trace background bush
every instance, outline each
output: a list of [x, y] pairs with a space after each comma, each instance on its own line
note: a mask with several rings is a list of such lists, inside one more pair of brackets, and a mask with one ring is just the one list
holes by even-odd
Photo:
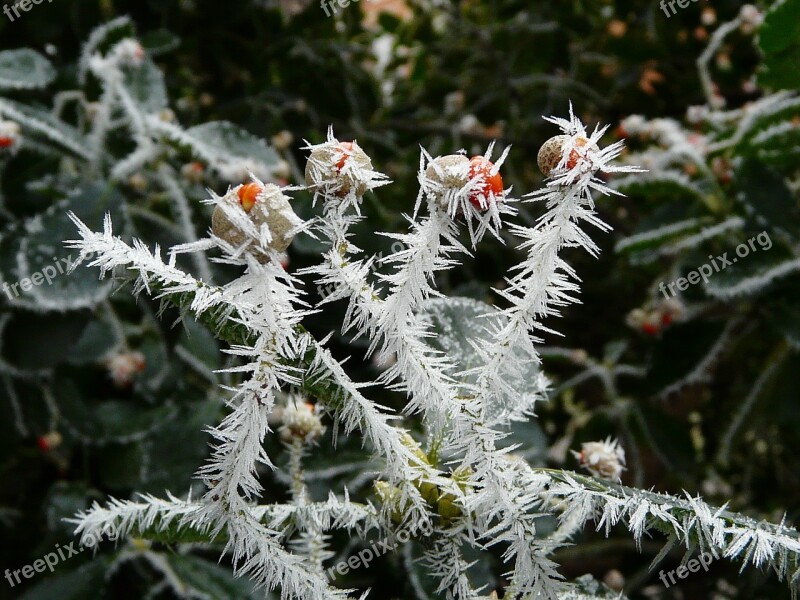
[[[737, 16], [741, 2], [694, 3], [668, 19], [652, 1], [534, 3], [519, 1], [408, 2], [400, 15], [376, 12], [365, 0], [328, 19], [316, 3], [293, 2], [55, 2], [36, 6], [13, 23], [0, 17], [0, 49], [31, 47], [48, 57], [57, 75], [46, 89], [1, 92], [4, 98], [50, 109], [55, 91], [75, 88], [80, 46], [98, 24], [126, 14], [163, 76], [171, 108], [184, 126], [226, 119], [274, 146], [290, 168], [289, 183], [301, 183], [302, 141], [320, 142], [330, 124], [341, 139], [357, 139], [395, 183], [364, 203], [370, 230], [357, 243], [373, 253], [389, 250], [370, 231], [403, 230], [402, 213], [413, 209], [420, 143], [435, 155], [463, 148], [481, 153], [491, 140], [514, 147], [502, 175], [521, 194], [542, 185], [534, 155], [554, 130], [540, 116], [566, 113], [570, 100], [583, 121], [618, 124], [631, 114], [674, 119], [677, 130], [726, 137], [743, 124], [743, 115], [721, 124], [687, 120], [687, 108], [705, 103], [695, 63], [719, 24]], [[603, 250], [600, 260], [568, 254], [583, 281], [582, 305], [568, 308], [558, 326], [565, 339], [549, 338], [546, 346], [570, 345], [563, 352], [545, 348], [545, 368], [556, 390], [536, 421], [515, 432], [520, 451], [538, 464], [577, 467], [565, 450], [607, 435], [620, 436], [629, 455], [628, 483], [673, 492], [684, 490], [759, 518], [795, 521], [799, 487], [797, 350], [800, 340], [797, 274], [727, 295], [739, 282], [799, 258], [798, 188], [800, 103], [788, 102], [755, 117], [736, 144], [689, 159], [648, 132], [608, 131], [608, 142], [627, 135], [631, 151], [656, 161], [652, 173], [636, 184], [618, 183], [628, 197], [601, 200], [599, 210], [616, 231], [596, 238]], [[61, 521], [94, 500], [140, 492], [186, 494], [208, 447], [202, 428], [222, 414], [218, 385], [230, 377], [213, 373], [227, 361], [209, 332], [189, 321], [172, 327], [177, 311], [158, 321], [159, 304], [95, 280], [94, 271], [82, 270], [20, 301], [3, 297], [1, 357], [0, 505], [3, 519], [0, 567], [19, 568], [70, 540], [72, 526]], [[88, 176], [61, 154], [28, 148], [0, 160], [2, 212], [0, 274], [9, 283], [68, 253], [58, 243], [75, 232], [63, 213], [70, 208], [95, 228], [107, 209], [126, 235], [165, 245], [183, 241], [172, 202], [155, 184], [156, 172], [141, 173], [144, 182]], [[718, 563], [674, 588], [666, 591], [647, 567], [658, 549], [587, 531], [577, 545], [558, 556], [568, 577], [591, 573], [601, 580], [612, 568], [624, 573], [630, 598], [655, 597], [784, 598], [789, 592], [771, 577]], [[736, 31], [712, 58], [712, 74], [731, 111], [751, 105], [773, 90], [797, 88], [797, 1], [786, 0], [787, 12], [767, 22], [781, 43], [760, 50], [752, 35]], [[164, 576], [148, 561], [123, 560], [132, 546], [104, 544], [98, 559], [84, 554], [58, 566], [57, 573], [0, 593], [36, 598], [70, 597], [169, 598], [177, 592], [157, 587]], [[653, 336], [627, 324], [632, 309], [658, 307], [657, 283], [669, 281], [765, 230], [775, 245], [711, 279], [712, 291], [696, 285], [684, 295], [684, 313]], [[154, 544], [186, 586], [215, 598], [245, 598], [248, 584], [231, 580], [214, 551], [182, 552]], [[484, 290], [497, 285], [518, 254], [510, 237], [505, 247], [487, 243], [467, 266], [442, 275], [442, 291], [496, 303]], [[354, 493], [369, 498], [367, 454], [346, 441], [336, 456], [315, 455], [311, 471], [347, 484]], [[379, 560], [345, 584], [373, 588], [374, 598], [413, 597], [399, 556]], [[109, 379], [104, 359], [124, 349], [142, 351], [147, 365], [129, 388], [119, 389]], [[197, 230], [207, 229], [211, 210], [199, 204], [207, 186], [221, 193], [231, 182], [208, 173], [202, 183], [184, 184]], [[498, 588], [503, 570], [499, 556], [474, 567], [476, 581]], [[308, 240], [290, 248], [290, 270], [306, 266], [318, 249]], [[355, 361], [349, 366], [357, 381], [377, 376], [374, 364]], [[56, 430], [64, 439], [57, 448], [42, 451], [36, 440]], [[311, 320], [323, 336], [337, 322], [328, 311]], [[192, 158], [179, 149], [166, 160], [176, 171]], [[298, 214], [313, 215], [309, 194], [298, 193]], [[702, 233], [733, 218], [738, 225], [717, 236]], [[533, 223], [538, 207], [525, 206], [519, 219]], [[404, 398], [389, 394], [378, 401], [400, 408]], [[284, 487], [267, 485], [267, 494], [282, 500]], [[293, 139], [286, 149], [275, 136], [283, 131]], [[66, 109], [63, 120], [77, 126], [77, 115]], [[643, 243], [620, 242], [635, 234], [645, 234]], [[663, 236], [658, 229], [677, 224], [683, 228]], [[124, 139], [108, 143], [124, 156]], [[339, 356], [353, 351], [342, 341]], [[664, 561], [676, 567], [680, 554]], [[214, 266], [219, 279], [231, 276]]]

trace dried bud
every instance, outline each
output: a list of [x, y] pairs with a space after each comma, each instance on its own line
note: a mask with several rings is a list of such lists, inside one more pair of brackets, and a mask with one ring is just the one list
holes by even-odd
[[320, 418], [316, 413], [313, 404], [295, 398], [290, 400], [282, 411], [281, 420], [282, 424], [279, 429], [279, 433], [283, 441], [287, 443], [297, 440], [307, 443], [313, 442], [320, 438], [325, 430]]
[[[214, 210], [212, 217], [212, 233], [237, 249], [250, 241], [250, 246], [257, 246], [258, 242], [234, 223], [221, 204], [227, 203], [227, 210], [236, 210], [237, 205], [244, 211], [259, 231], [262, 225], [268, 226], [271, 237], [269, 248], [279, 253], [284, 252], [293, 240], [292, 230], [301, 222], [291, 207], [288, 197], [284, 195], [279, 187], [273, 184], [250, 183], [236, 188], [236, 194], [229, 193]], [[258, 255], [259, 260], [267, 260], [266, 256]]]
[[457, 192], [462, 189], [470, 182], [470, 160], [462, 154], [455, 154], [437, 157], [429, 163], [425, 171], [423, 186], [428, 192], [439, 200], [443, 208], [447, 209], [447, 190]]
[[567, 172], [584, 162], [591, 165], [586, 159], [589, 151], [598, 152], [599, 148], [593, 142], [590, 146], [588, 138], [582, 137], [576, 137], [565, 135], [558, 135], [547, 140], [540, 149], [537, 156], [537, 163], [541, 172], [548, 178], [562, 162], [568, 149], [569, 153], [563, 164]]
[[606, 480], [618, 481], [625, 465], [625, 454], [618, 441], [608, 438], [604, 441], [583, 443], [580, 453], [573, 451], [573, 455], [578, 459], [582, 467], [586, 468], [592, 475]]
[[145, 176], [141, 173], [138, 172], [131, 175], [128, 179], [128, 185], [135, 191], [139, 193], [145, 193], [148, 188], [148, 182]]
[[49, 452], [60, 446], [63, 441], [62, 435], [57, 431], [52, 431], [37, 438], [37, 447], [43, 452]]
[[286, 150], [290, 147], [294, 140], [294, 137], [291, 132], [287, 130], [284, 130], [279, 132], [272, 137], [272, 144], [276, 149], [281, 150]]
[[311, 147], [312, 151], [307, 163], [305, 173], [305, 179], [309, 188], [314, 191], [342, 197], [352, 193], [360, 197], [375, 186], [375, 180], [383, 179], [381, 175], [374, 171], [370, 158], [355, 142], [342, 142], [332, 139], [326, 143]]
[[193, 184], [197, 184], [202, 183], [205, 173], [205, 168], [202, 162], [196, 161], [195, 161], [182, 165], [181, 174], [186, 181]]
[[19, 125], [13, 121], [6, 121], [0, 120], [0, 153], [7, 151], [13, 153], [19, 148], [21, 141], [21, 130]]
[[603, 580], [604, 584], [614, 591], [618, 592], [622, 592], [625, 585], [625, 579], [623, 575], [620, 571], [616, 569], [612, 569], [605, 574]]
[[745, 4], [740, 8], [739, 19], [741, 20], [741, 24], [740, 28], [743, 33], [747, 34], [751, 34], [760, 26], [763, 21], [763, 15], [753, 4]]
[[144, 355], [138, 351], [128, 351], [116, 354], [106, 360], [106, 366], [110, 376], [115, 386], [122, 389], [130, 387], [133, 381], [135, 375], [144, 371], [146, 364]]

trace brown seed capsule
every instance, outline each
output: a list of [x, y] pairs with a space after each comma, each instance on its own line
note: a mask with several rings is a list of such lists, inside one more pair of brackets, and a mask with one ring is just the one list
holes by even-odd
[[310, 189], [314, 190], [334, 192], [338, 196], [345, 196], [353, 190], [357, 196], [362, 196], [368, 191], [370, 182], [360, 175], [366, 171], [372, 171], [373, 167], [370, 158], [355, 142], [335, 142], [314, 148], [307, 162], [305, 172], [305, 180]]
[[470, 161], [466, 156], [459, 154], [438, 157], [431, 162], [426, 169], [425, 176], [429, 182], [448, 188], [462, 189], [469, 181], [469, 169]]
[[563, 146], [570, 137], [566, 135], [559, 135], [549, 139], [543, 144], [538, 153], [537, 158], [537, 163], [540, 170], [545, 176], [549, 176], [559, 163], [561, 161]]
[[[238, 201], [256, 227], [260, 228], [263, 223], [267, 225], [272, 236], [272, 240], [269, 247], [277, 252], [284, 252], [291, 243], [293, 236], [289, 233], [300, 221], [292, 209], [287, 197], [282, 193], [280, 188], [273, 184], [267, 184], [252, 198], [253, 184], [241, 187], [236, 199], [228, 198], [222, 201], [233, 203]], [[212, 216], [212, 230], [215, 235], [235, 247], [242, 246], [250, 237], [240, 230], [229, 218], [221, 207], [217, 205]], [[266, 260], [267, 256], [259, 255], [259, 260]], [[253, 239], [252, 244], [256, 243]]]
[[[537, 156], [537, 162], [541, 172], [545, 175], [549, 177], [552, 172], [558, 165], [562, 158], [565, 144], [569, 141], [571, 136], [565, 135], [559, 135], [551, 138], [542, 145]], [[576, 149], [573, 149], [570, 154], [565, 166], [567, 170], [574, 168], [582, 156]], [[578, 137], [575, 142], [576, 148], [586, 146], [589, 142], [588, 138]], [[599, 150], [596, 144], [592, 144], [591, 149], [596, 151]]]

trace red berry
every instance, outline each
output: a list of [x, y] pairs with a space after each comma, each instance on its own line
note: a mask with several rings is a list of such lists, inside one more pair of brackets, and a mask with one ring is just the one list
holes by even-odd
[[673, 317], [671, 313], [667, 312], [665, 312], [662, 316], [661, 321], [663, 326], [668, 326], [672, 323]]
[[38, 449], [43, 452], [49, 452], [61, 445], [62, 441], [62, 437], [60, 433], [56, 431], [53, 431], [46, 434], [39, 436], [36, 441]]
[[470, 180], [481, 174], [484, 182], [482, 186], [478, 187], [469, 198], [472, 205], [479, 210], [487, 208], [481, 206], [480, 195], [484, 196], [487, 202], [493, 199], [501, 199], [503, 194], [504, 188], [503, 181], [499, 171], [493, 174], [494, 164], [482, 156], [476, 156], [470, 159]]
[[650, 336], [654, 336], [658, 334], [660, 330], [658, 326], [654, 323], [646, 322], [641, 327], [642, 332]]
[[350, 142], [341, 142], [338, 147], [337, 150], [343, 154], [336, 164], [337, 171], [341, 172], [345, 165], [347, 159], [352, 155], [353, 149], [353, 144]]
[[5, 148], [10, 148], [14, 143], [14, 139], [10, 137], [4, 136], [0, 136], [0, 148], [7, 149]]
[[[566, 169], [573, 169], [577, 164], [581, 157], [577, 150], [573, 149], [570, 153], [569, 157], [566, 164]], [[576, 139], [575, 144], [576, 147], [581, 147], [585, 146], [589, 141], [585, 138], [581, 137]]]
[[255, 204], [258, 196], [263, 191], [260, 185], [256, 183], [248, 183], [239, 188], [237, 193], [239, 198], [240, 203], [245, 212], [249, 212]]

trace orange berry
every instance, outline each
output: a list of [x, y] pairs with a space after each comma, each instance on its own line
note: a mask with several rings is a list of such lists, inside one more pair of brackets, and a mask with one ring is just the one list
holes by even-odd
[[475, 190], [469, 199], [472, 205], [478, 209], [482, 209], [479, 196], [483, 195], [487, 201], [494, 199], [501, 199], [504, 191], [504, 186], [502, 178], [499, 172], [492, 174], [495, 164], [481, 156], [476, 156], [470, 159], [470, 180], [481, 174], [484, 182], [482, 186]]
[[353, 149], [353, 144], [350, 142], [341, 142], [338, 147], [338, 151], [342, 153], [342, 156], [336, 164], [337, 171], [341, 171], [344, 167], [347, 159], [352, 155]]
[[249, 212], [255, 204], [258, 196], [262, 191], [262, 189], [260, 185], [256, 183], [248, 183], [239, 188], [238, 192], [237, 192], [240, 203], [245, 212]]
[[[577, 164], [581, 157], [577, 150], [573, 149], [570, 153], [569, 157], [566, 164], [566, 169], [573, 169]], [[578, 147], [584, 147], [589, 141], [585, 138], [581, 137], [576, 139], [575, 144]]]

